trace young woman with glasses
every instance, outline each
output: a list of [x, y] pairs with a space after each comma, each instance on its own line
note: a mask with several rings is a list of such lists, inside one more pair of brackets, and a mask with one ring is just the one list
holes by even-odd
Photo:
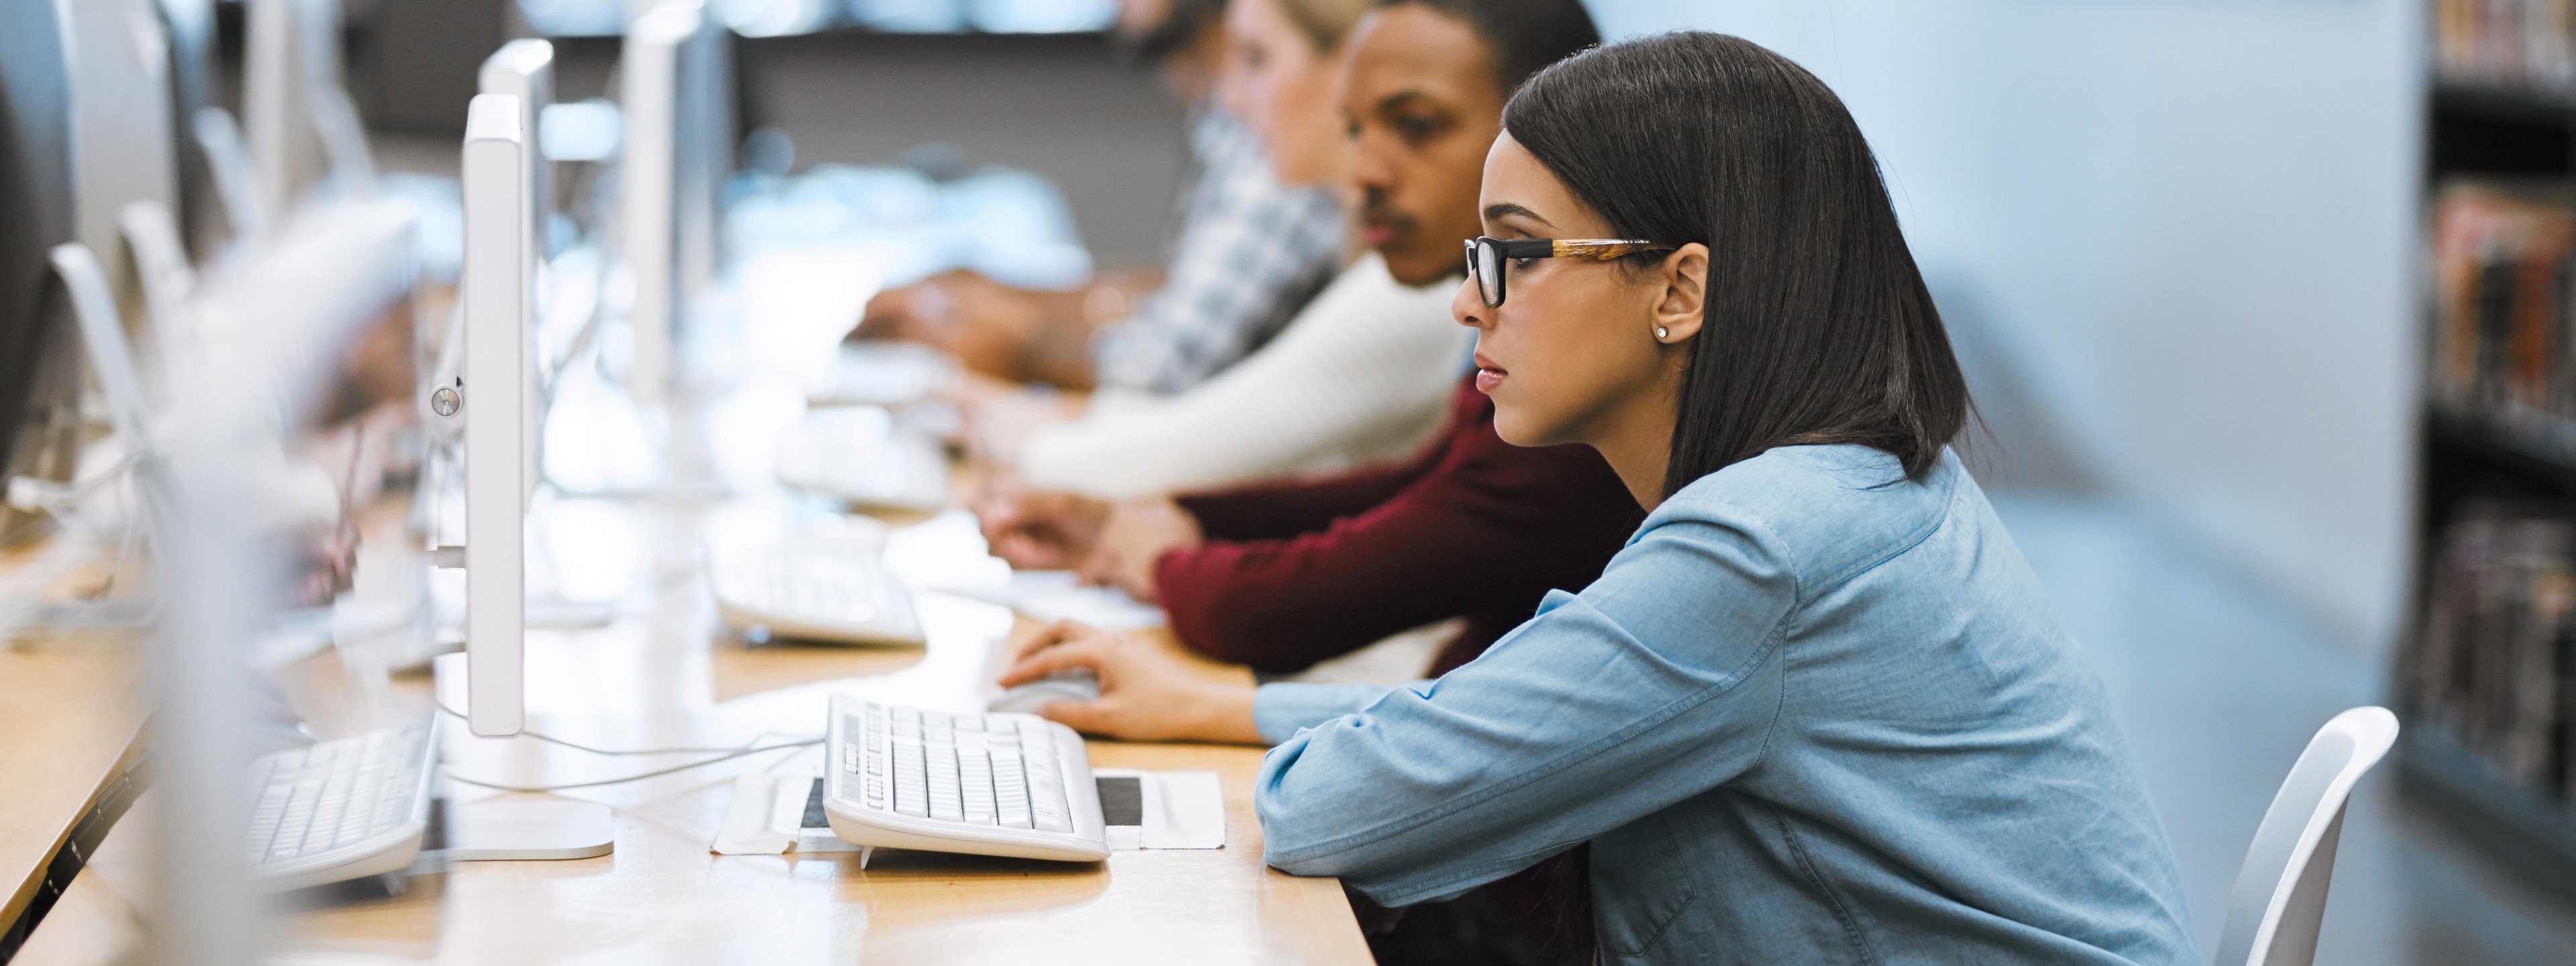
[[1834, 94], [1791, 62], [1735, 37], [1690, 32], [1600, 48], [1549, 67], [1510, 101], [1482, 183], [1485, 232], [1452, 312], [1478, 331], [1477, 365], [1501, 437], [1519, 446], [1579, 442], [1598, 448], [1649, 515], [1626, 549], [1580, 594], [1557, 593], [1481, 657], [1433, 681], [1395, 689], [1285, 685], [1225, 690], [1172, 676], [1135, 643], [1069, 629], [1053, 633], [1012, 671], [1019, 678], [1082, 665], [1100, 673], [1104, 697], [1081, 710], [1101, 730], [1274, 741], [1255, 788], [1268, 862], [1291, 873], [1335, 876], [1385, 907], [1450, 896], [1588, 842], [1597, 949], [1603, 961], [2178, 963], [2194, 961], [2174, 859], [2099, 687], [2050, 611], [2038, 582], [1949, 446], [1967, 418], [1966, 387], [1861, 134]]

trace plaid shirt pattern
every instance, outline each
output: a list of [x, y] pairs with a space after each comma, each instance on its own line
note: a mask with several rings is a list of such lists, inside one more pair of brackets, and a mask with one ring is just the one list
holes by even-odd
[[1211, 108], [1202, 112], [1191, 130], [1191, 145], [1199, 168], [1198, 181], [1186, 195], [1182, 229], [1163, 287], [1142, 299], [1132, 317], [1103, 330], [1093, 344], [1100, 385], [1155, 394], [1179, 393], [1209, 379], [1265, 344], [1339, 272], [1346, 237], [1342, 208], [1328, 190], [1278, 183], [1256, 135], [1241, 122]]

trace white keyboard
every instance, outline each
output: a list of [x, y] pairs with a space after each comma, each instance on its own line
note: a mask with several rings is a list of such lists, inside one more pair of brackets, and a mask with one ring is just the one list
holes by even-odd
[[782, 484], [831, 496], [861, 507], [927, 511], [941, 509], [949, 502], [948, 460], [939, 443], [925, 435], [896, 428], [886, 410], [874, 407], [844, 407], [816, 410], [781, 440], [776, 471]]
[[829, 729], [825, 814], [836, 837], [857, 845], [1070, 861], [1098, 861], [1109, 855], [1098, 794], [1081, 738], [1067, 727], [1030, 714], [949, 713], [886, 705], [849, 697], [834, 698]]
[[268, 889], [293, 889], [393, 872], [409, 866], [417, 856], [428, 821], [436, 748], [435, 729], [427, 724], [382, 730], [260, 757], [252, 763], [256, 795], [242, 849], [253, 879]]
[[925, 642], [906, 588], [892, 577], [874, 554], [792, 543], [782, 545], [740, 548], [709, 547], [709, 576], [720, 615], [731, 627], [762, 628], [774, 636], [811, 641], [863, 644], [917, 645]]
[[954, 359], [935, 349], [913, 343], [868, 341], [841, 344], [829, 383], [809, 395], [816, 405], [842, 405], [859, 404], [892, 405], [917, 401], [958, 384], [962, 375]]

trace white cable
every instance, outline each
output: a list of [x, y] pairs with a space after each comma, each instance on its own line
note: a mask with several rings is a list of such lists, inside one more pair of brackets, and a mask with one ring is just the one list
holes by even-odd
[[[520, 735], [540, 741], [594, 754], [609, 756], [642, 756], [672, 754], [715, 754], [738, 753], [752, 748], [768, 737], [793, 738], [795, 747], [822, 742], [823, 736], [805, 736], [775, 731], [763, 731], [741, 745], [721, 747], [687, 747], [629, 750], [601, 749], [554, 737], [532, 730], [521, 730]], [[436, 704], [440, 712], [461, 719], [468, 717], [445, 705], [443, 701]], [[784, 744], [770, 747], [791, 747]]]
[[8, 502], [23, 509], [44, 509], [52, 513], [104, 485], [120, 481], [140, 461], [137, 456], [128, 454], [105, 470], [87, 479], [60, 483], [29, 476], [11, 477], [8, 481]]
[[42, 510], [63, 526], [62, 535], [32, 563], [0, 583], [0, 635], [29, 624], [64, 627], [57, 615], [67, 606], [75, 612], [86, 609], [91, 620], [74, 622], [83, 626], [146, 626], [156, 619], [160, 609], [157, 595], [147, 596], [139, 613], [124, 617], [102, 606], [143, 533], [142, 516], [150, 510], [140, 494], [130, 495], [117, 521], [116, 551], [98, 598], [54, 604], [44, 601], [44, 591], [96, 552], [106, 529], [95, 525], [95, 513], [84, 512], [80, 503], [101, 495], [108, 487], [128, 483], [144, 461], [139, 454], [128, 454], [105, 470], [86, 479], [60, 484], [22, 476], [9, 479], [8, 498], [11, 505]]
[[450, 780], [480, 787], [513, 792], [549, 792], [620, 784], [682, 772], [729, 760], [772, 751], [806, 747], [822, 743], [824, 738], [806, 740], [741, 750], [718, 757], [672, 767], [638, 774], [603, 780], [540, 786], [521, 786], [479, 781], [459, 776], [450, 771], [444, 775]]

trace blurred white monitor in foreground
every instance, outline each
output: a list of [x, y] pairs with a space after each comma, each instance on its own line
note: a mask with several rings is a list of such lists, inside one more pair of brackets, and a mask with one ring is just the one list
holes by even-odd
[[626, 383], [636, 402], [650, 406], [666, 400], [676, 370], [675, 345], [683, 336], [688, 306], [711, 285], [717, 262], [717, 205], [721, 181], [730, 170], [734, 144], [730, 89], [729, 34], [698, 0], [664, 0], [636, 18], [625, 37], [621, 65], [625, 144], [621, 162], [620, 243], [634, 294], [629, 313], [633, 336]]
[[418, 276], [417, 215], [412, 206], [396, 201], [345, 201], [309, 208], [284, 225], [267, 244], [205, 279], [200, 295], [191, 299], [179, 337], [197, 346], [236, 338], [245, 327], [294, 335], [291, 349], [316, 365], [344, 346], [363, 326], [405, 308]]

